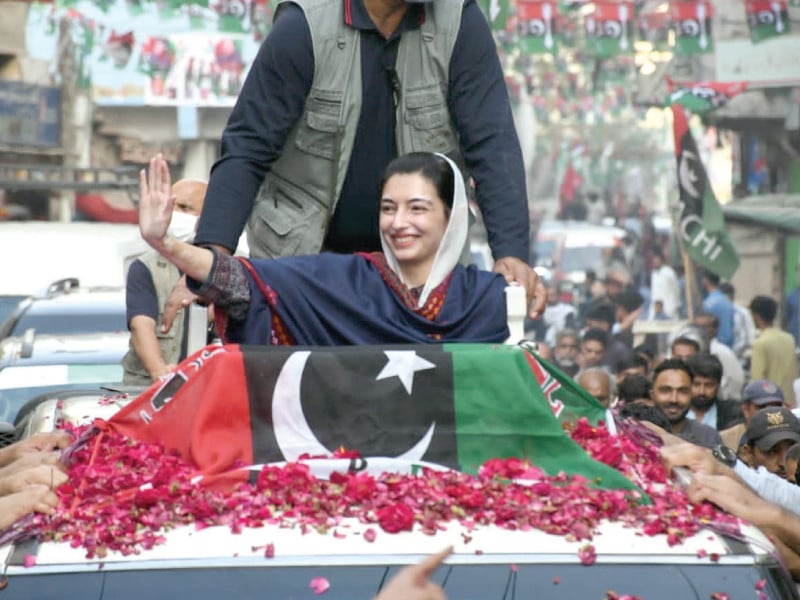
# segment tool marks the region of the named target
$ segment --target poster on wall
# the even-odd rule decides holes
[[[99,105],[163,105],[232,106],[251,63],[268,29],[272,14],[271,0],[56,0],[50,4],[33,4],[28,14],[26,35],[29,53],[35,58],[56,62],[59,23],[66,18],[70,21],[73,40],[78,51],[79,78],[77,84],[91,89],[94,101]]]

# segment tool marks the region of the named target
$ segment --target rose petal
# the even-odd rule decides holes
[[[35,555],[29,554],[25,554],[24,557],[23,561],[23,565],[25,568],[29,568],[35,566],[37,561],[37,559]]]
[[[310,581],[309,586],[314,592],[317,596],[325,593],[330,587],[330,583],[326,578],[322,577],[315,577]]]
[[[264,556],[267,558],[273,558],[275,555],[275,547],[273,543],[268,543],[265,548]]]

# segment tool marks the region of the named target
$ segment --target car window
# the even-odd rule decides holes
[[[602,599],[610,591],[619,595],[630,594],[650,600],[708,600],[714,593],[727,594],[732,598],[756,596],[756,582],[767,577],[765,592],[771,597],[789,600],[798,597],[790,584],[783,588],[775,587],[768,570],[754,565],[721,565],[707,562],[695,566],[660,564],[596,564],[588,568],[579,564],[522,564],[515,570],[509,565],[457,565],[438,569],[432,579],[442,586],[450,600],[522,599],[553,600]],[[328,600],[370,600],[399,567],[369,566],[327,566],[266,567],[247,567],[103,571],[102,600],[132,600],[170,598],[191,598],[195,600],[217,600],[221,598],[285,600],[315,597],[308,585],[312,578],[323,577],[331,584],[323,596]],[[94,598],[97,573],[83,572],[71,576],[39,575],[10,576],[6,594],[13,599],[64,597],[50,592],[65,589],[87,591],[72,597]],[[742,594],[742,590],[751,590],[753,594]]]
[[[124,308],[120,311],[110,312],[95,312],[83,314],[58,315],[52,314],[31,314],[27,312],[19,318],[10,334],[12,336],[21,336],[26,330],[33,328],[39,334],[67,335],[104,332],[126,331],[127,325]]]
[[[0,295],[0,325],[13,313],[19,303],[27,297],[23,295]]]

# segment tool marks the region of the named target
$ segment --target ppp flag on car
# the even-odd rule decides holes
[[[680,211],[678,229],[687,253],[699,265],[726,279],[730,279],[739,266],[738,256],[725,229],[723,212],[716,199],[689,128],[685,112],[680,104],[672,104],[675,151],[676,155],[680,202]]]
[[[521,457],[552,475],[562,471],[583,476],[606,488],[634,488],[633,484],[619,472],[590,458],[564,431],[558,417],[578,413],[594,422],[605,417],[603,406],[584,396],[567,397],[566,393],[548,402],[537,381],[542,364],[522,348],[500,345],[452,344],[390,347],[359,346],[330,348],[209,346],[183,361],[167,380],[157,382],[107,422],[97,423],[134,439],[161,443],[193,463],[204,475],[231,482],[230,474],[236,467],[297,459],[303,456],[329,456],[341,449],[356,451],[369,462],[369,457],[387,457],[418,464],[432,463],[474,472],[486,460],[497,457]],[[565,409],[567,401],[578,408]]]

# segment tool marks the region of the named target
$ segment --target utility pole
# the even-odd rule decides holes
[[[61,94],[61,144],[63,151],[63,166],[74,169],[90,167],[90,150],[92,126],[90,90],[80,83],[85,79],[81,71],[82,62],[79,55],[81,49],[75,40],[74,23],[64,16],[59,22],[59,28],[57,58],[57,76]],[[55,191],[51,199],[50,211],[51,219],[66,222],[71,221],[74,213],[75,201],[75,191],[63,188]]]

